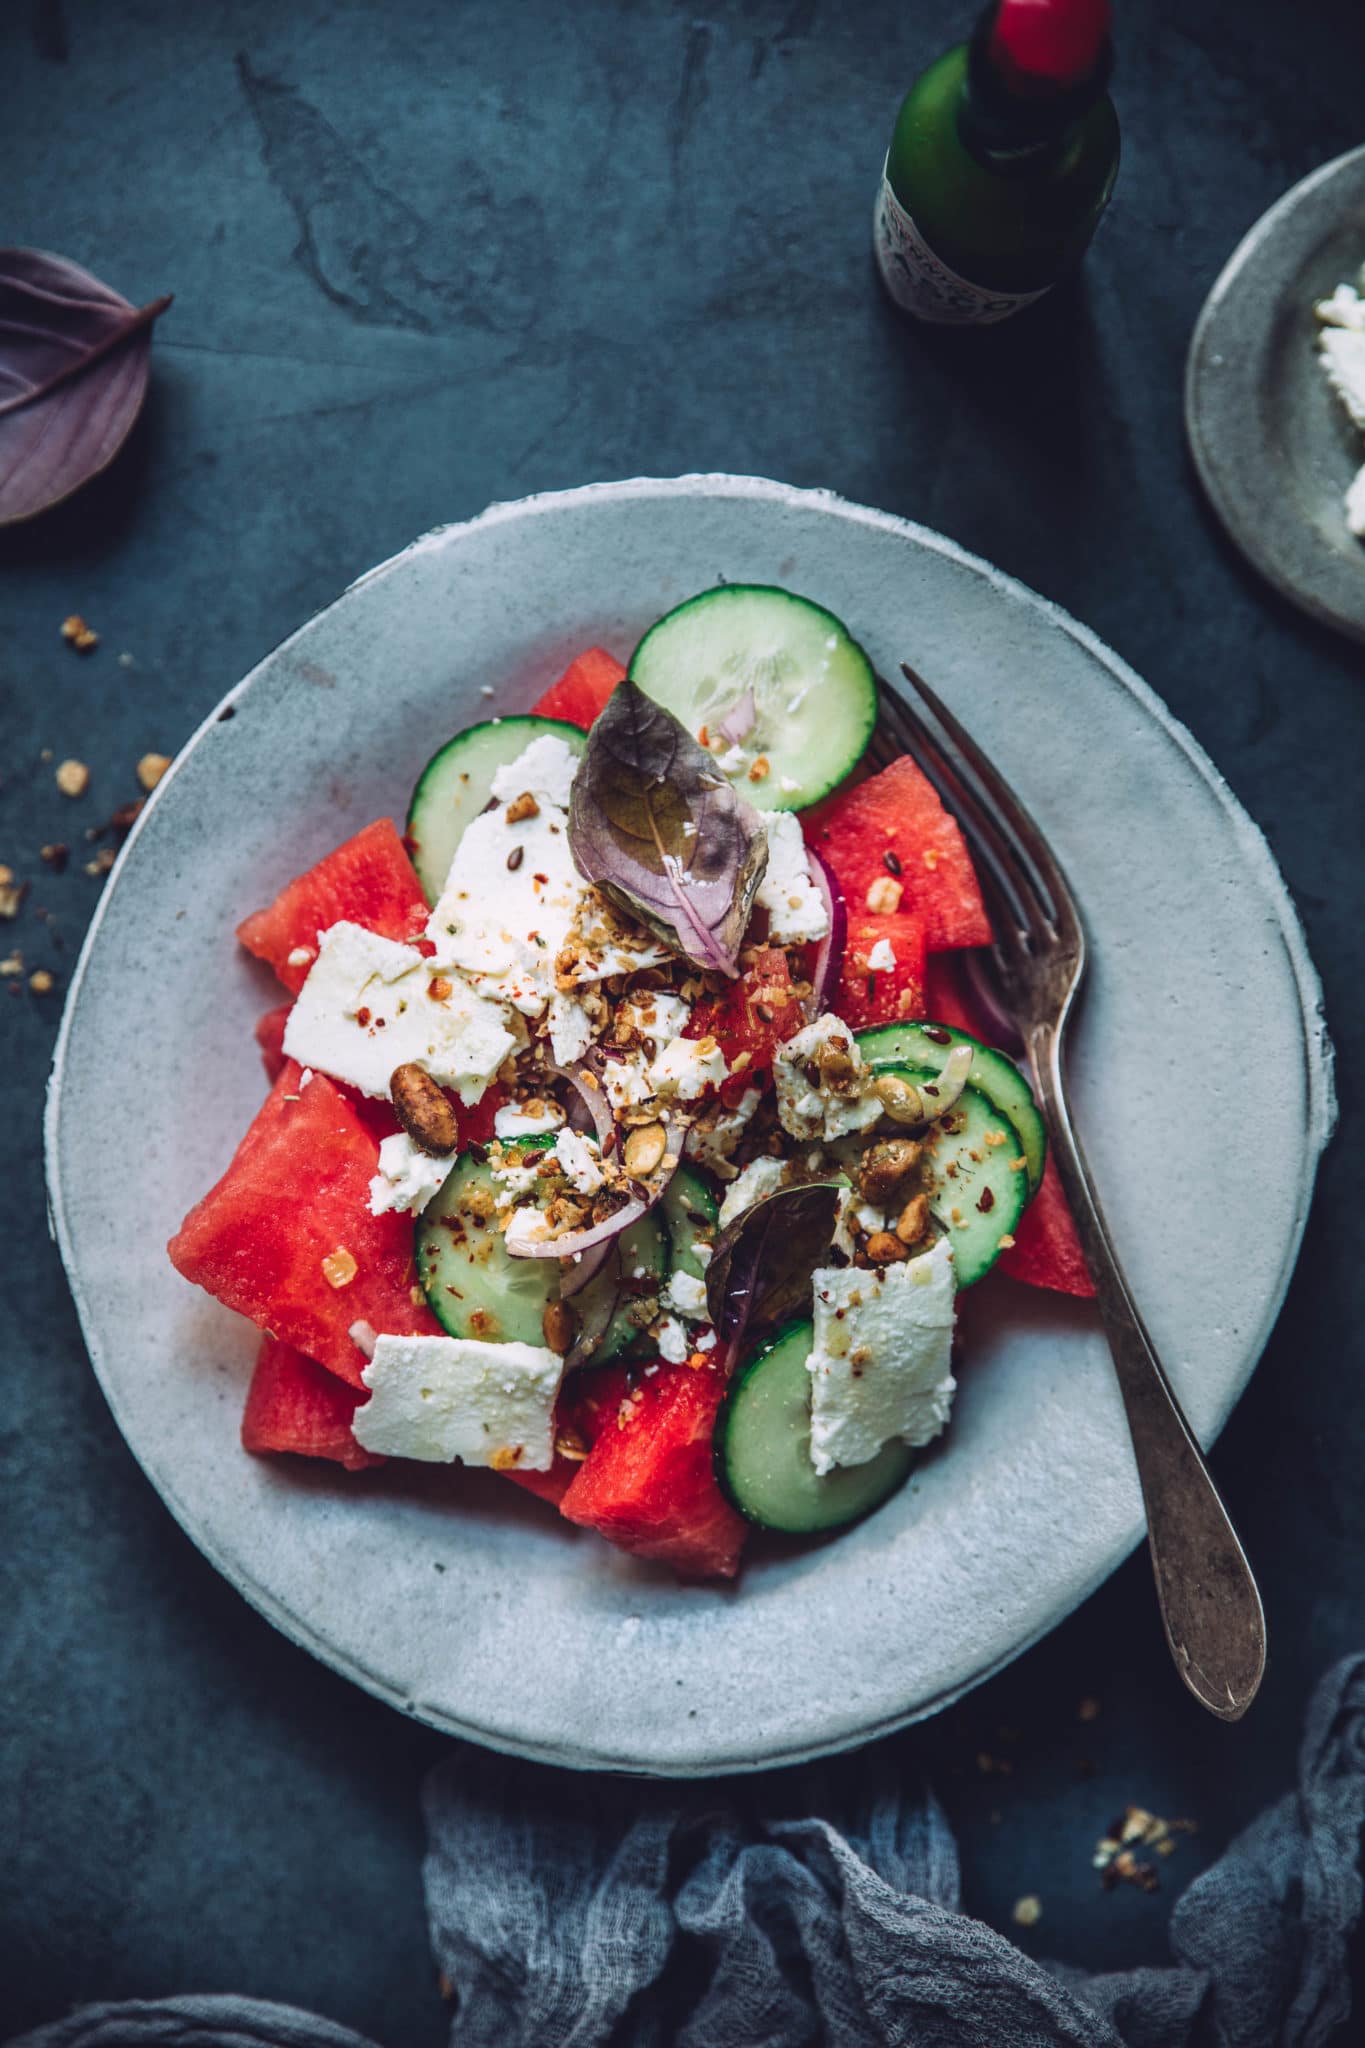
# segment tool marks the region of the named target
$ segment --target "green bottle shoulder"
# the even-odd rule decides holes
[[[1103,94],[1081,119],[1063,152],[1040,168],[1008,175],[981,162],[962,142],[958,121],[967,75],[967,45],[949,50],[916,81],[901,106],[888,153],[887,176],[894,194],[940,259],[971,282],[996,291],[1025,291],[1045,288],[1064,274],[1083,254],[1111,195],[1119,164],[1119,124],[1111,99]]]

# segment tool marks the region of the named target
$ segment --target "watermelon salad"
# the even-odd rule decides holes
[[[907,758],[874,772],[868,760],[879,687],[866,654],[839,619],[808,599],[767,587],[724,585],[675,608],[649,630],[625,667],[598,647],[581,654],[528,714],[494,716],[450,738],[418,776],[404,828],[378,819],[285,887],[236,934],[288,993],[256,1026],[271,1089],[228,1167],[169,1243],[174,1266],[263,1332],[241,1429],[248,1452],[324,1458],[354,1474],[396,1459],[489,1466],[572,1522],[692,1580],[732,1576],[756,1526],[799,1534],[842,1527],[880,1505],[948,1423],[955,1386],[956,1296],[997,1276],[1081,1296],[1093,1292],[1027,1079],[1003,1050],[969,962],[991,930],[965,841],[928,782]]]

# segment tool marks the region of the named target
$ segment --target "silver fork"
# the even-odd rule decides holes
[[[1151,1558],[1167,1642],[1184,1683],[1209,1712],[1227,1721],[1240,1719],[1256,1694],[1265,1666],[1264,1614],[1251,1568],[1130,1293],[1068,1110],[1063,1063],[1064,1034],[1086,967],[1086,938],[1076,902],[1048,843],[1009,785],[924,680],[905,664],[902,672],[933,718],[883,682],[875,754],[884,761],[904,750],[921,766],[959,822],[975,855],[995,934],[993,954],[1005,1003],[1021,1034],[1034,1072],[1058,1170],[1091,1273],[1124,1404],[1146,1510]]]

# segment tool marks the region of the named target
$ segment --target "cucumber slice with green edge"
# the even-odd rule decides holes
[[[1000,1255],[1002,1238],[1011,1236],[1031,1195],[1020,1133],[983,1092],[968,1084],[954,1106],[929,1125],[924,1143],[931,1174],[926,1190],[930,1210],[952,1246],[955,1282],[960,1290],[982,1278]],[[941,1069],[882,1062],[878,1070],[898,1073],[917,1088],[934,1080]]]
[[[630,660],[629,675],[642,691],[674,714],[695,737],[705,728],[711,740],[752,691],[754,722],[737,743],[742,756],[732,773],[745,799],[760,810],[802,810],[818,802],[852,771],[869,745],[877,713],[877,685],[870,659],[838,618],[810,600],[773,586],[729,584],[701,593],[666,614],[644,636]],[[767,760],[767,772],[751,781],[748,770],[759,760]]]
[[[823,1476],[816,1473],[810,1461],[811,1379],[806,1365],[813,1342],[813,1323],[804,1319],[785,1326],[735,1373],[718,1417],[714,1439],[715,1468],[721,1488],[739,1512],[762,1527],[791,1534],[809,1534],[844,1526],[876,1508],[905,1481],[916,1454],[898,1440],[889,1443],[865,1465],[836,1468]]]
[[[642,1320],[642,1303],[656,1300],[669,1267],[669,1241],[665,1223],[656,1206],[622,1233],[619,1240],[619,1303],[591,1362],[605,1365],[636,1351],[649,1350],[643,1329],[654,1319],[654,1311]]]
[[[696,1246],[700,1243],[711,1246],[718,1232],[718,1203],[709,1186],[697,1172],[682,1164],[675,1172],[659,1205],[670,1242],[671,1254],[670,1270],[680,1270],[697,1279],[705,1278],[705,1262],[697,1257]]]
[[[1046,1159],[1047,1141],[1046,1128],[1026,1078],[1006,1055],[987,1047],[959,1029],[931,1022],[912,1021],[870,1028],[855,1035],[863,1060],[876,1069],[891,1064],[918,1068],[932,1075],[941,1069],[953,1047],[963,1044],[974,1047],[974,1062],[967,1078],[970,1086],[986,1096],[1017,1131],[1022,1153],[1027,1160],[1030,1192],[1035,1192],[1041,1180]]]
[[[515,760],[534,740],[546,736],[559,737],[581,756],[587,735],[576,725],[526,714],[493,719],[470,727],[446,743],[427,764],[418,779],[409,808],[406,832],[415,869],[428,900],[433,906],[440,895],[464,829],[490,802],[492,781],[498,769]]]

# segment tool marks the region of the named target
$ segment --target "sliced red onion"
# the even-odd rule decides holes
[[[975,1048],[968,1044],[959,1044],[952,1047],[938,1075],[931,1081],[923,1080],[914,1085],[923,1105],[925,1121],[931,1121],[945,1114],[956,1104],[968,1082],[975,1059]]]
[[[813,987],[805,1011],[808,1022],[819,1016],[830,1007],[839,987],[847,936],[847,909],[842,890],[831,867],[814,848],[807,848],[808,864],[811,878],[825,902],[829,920],[829,931],[818,946],[811,978]]]
[[[620,1275],[619,1248],[612,1242],[604,1247],[608,1266],[599,1286],[587,1291],[577,1303],[579,1325],[574,1343],[565,1359],[566,1371],[588,1363],[599,1347],[616,1312],[620,1297]],[[565,1291],[561,1286],[561,1299]]]
[[[688,1123],[661,1111],[659,1119],[665,1130],[664,1160],[673,1163],[655,1174],[649,1182],[631,1182],[644,1191],[642,1196],[632,1199],[603,1222],[557,1236],[504,1242],[511,1257],[570,1259],[610,1243],[646,1213],[665,1191],[680,1161]],[[608,1150],[608,1136],[616,1131],[614,1115],[605,1090],[585,1059],[570,1066],[551,1070],[574,1086],[591,1114],[599,1145],[605,1155]]]
[[[594,1279],[612,1254],[614,1241],[608,1237],[568,1262],[561,1278],[560,1293],[562,1299],[572,1299]]]
[[[756,723],[757,713],[752,687],[748,686],[741,697],[718,725],[717,730],[730,744],[741,743]]]
[[[1014,1019],[1003,1005],[985,949],[967,949],[958,954],[964,980],[968,985],[990,1034],[987,1042],[1002,1050],[1017,1054],[1024,1051],[1024,1043]]]
[[[614,1112],[604,1087],[589,1057],[566,1066],[551,1067],[551,1072],[568,1083],[575,1092],[579,1102],[585,1108],[600,1147],[605,1147],[608,1134],[614,1127]]]

